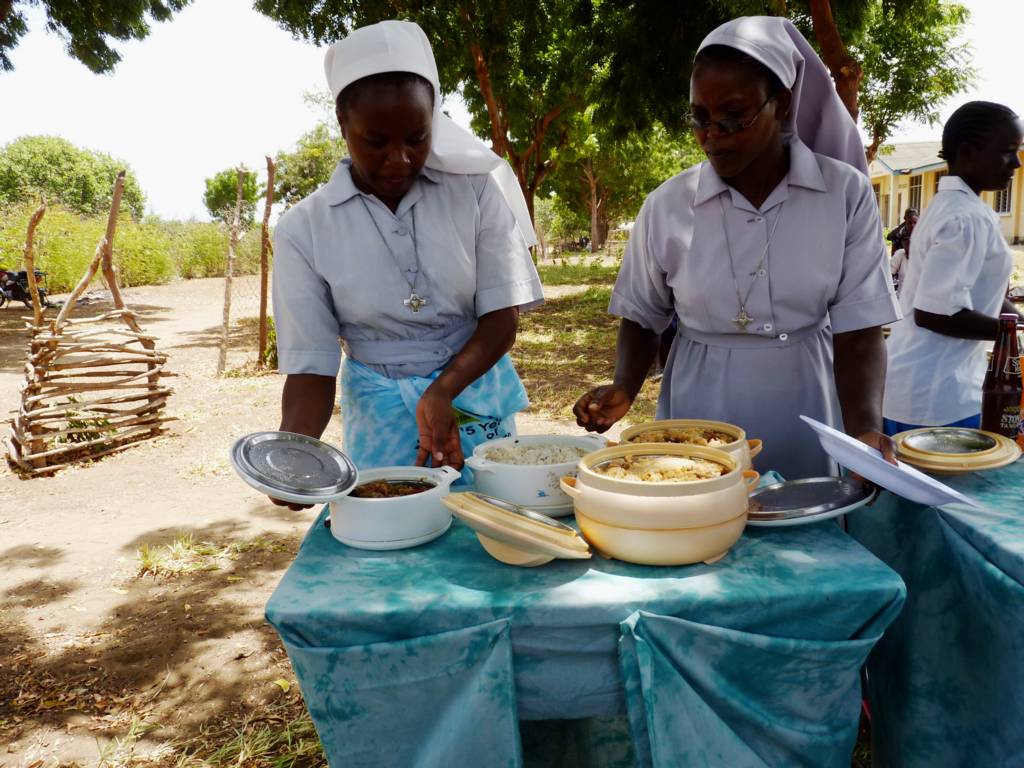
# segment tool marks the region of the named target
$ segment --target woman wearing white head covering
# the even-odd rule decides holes
[[[856,126],[838,98],[825,66],[790,21],[770,16],[731,20],[708,35],[697,53],[691,83],[691,123],[708,160],[668,180],[648,197],[636,221],[609,308],[621,317],[615,382],[586,393],[574,406],[578,422],[589,430],[604,431],[627,412],[657,351],[659,335],[678,314],[678,329],[662,380],[658,418],[710,418],[737,424],[766,444],[757,466],[794,478],[829,474],[835,469],[798,415],[804,414],[845,430],[892,456],[892,445],[880,432],[886,354],[880,326],[898,318],[877,211]]]
[[[281,372],[288,374],[283,396],[281,429],[320,437],[330,418],[343,345],[346,356],[341,372],[344,448],[360,468],[418,463],[462,465],[464,454],[484,440],[514,433],[514,413],[527,405],[526,394],[507,354],[515,338],[518,312],[542,301],[541,286],[527,248],[534,236],[523,197],[507,164],[441,113],[437,67],[423,31],[411,22],[388,21],[355,30],[326,52],[325,70],[349,154],[323,187],[288,211],[275,228],[274,310]]]

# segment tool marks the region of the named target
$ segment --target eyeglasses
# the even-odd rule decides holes
[[[769,101],[773,99],[775,95],[771,95],[764,101],[749,120],[742,122],[734,118],[725,118],[721,120],[713,120],[705,119],[689,113],[686,118],[694,130],[704,131],[708,130],[713,126],[717,128],[721,134],[728,135],[738,133],[748,128],[754,123]]]

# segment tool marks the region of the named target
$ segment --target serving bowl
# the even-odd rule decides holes
[[[717,449],[684,444],[660,443],[627,443],[592,452],[580,460],[576,477],[562,477],[562,489],[573,498],[576,517],[581,531],[596,549],[612,557],[631,562],[655,565],[679,565],[703,561],[710,562],[723,556],[742,533],[748,512],[748,494],[757,485],[759,473],[743,469],[736,456]],[[611,477],[598,471],[601,466],[618,459],[663,456],[706,460],[722,465],[723,473],[715,478],[682,481],[658,482]]]
[[[731,437],[731,441],[723,445],[705,447],[713,447],[731,454],[739,460],[743,469],[749,470],[753,468],[752,461],[763,449],[763,442],[759,439],[748,439],[744,430],[736,425],[718,421],[694,419],[668,419],[637,424],[622,430],[619,443],[634,443],[649,442],[644,439],[644,434],[655,431],[669,430],[704,429],[720,432]],[[684,445],[688,443],[669,443]]]
[[[395,466],[364,470],[359,473],[359,484],[353,489],[354,493],[363,485],[376,481],[410,481],[431,484],[431,488],[413,494],[388,498],[358,498],[350,494],[330,501],[331,532],[336,539],[349,546],[362,549],[379,550],[401,549],[425,543],[443,534],[451,524],[452,514],[443,503],[452,483],[462,474],[451,467],[432,468],[409,466]]]
[[[475,488],[482,493],[534,509],[553,517],[569,515],[573,509],[573,499],[564,492],[559,483],[561,477],[575,475],[580,458],[555,463],[516,464],[493,461],[487,455],[496,449],[509,448],[533,448],[545,446],[567,446],[591,452],[604,447],[608,441],[601,435],[574,436],[550,434],[521,436],[490,441],[478,445],[466,460],[466,466],[473,470]]]

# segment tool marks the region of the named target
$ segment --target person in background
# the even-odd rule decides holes
[[[919,218],[919,214],[916,208],[908,208],[905,212],[903,221],[895,228],[888,233],[887,239],[891,244],[891,249],[893,256],[898,249],[903,249],[906,254],[910,254],[910,248],[911,236]]]
[[[947,161],[950,172],[939,181],[939,189],[914,231],[912,247],[900,300],[905,319],[895,325],[888,341],[888,366],[884,403],[885,431],[890,435],[921,426],[980,426],[981,389],[986,369],[986,354],[998,333],[1000,312],[1017,312],[1006,297],[1013,256],[1001,232],[998,216],[979,196],[982,191],[1004,189],[1020,164],[1018,154],[1022,140],[1022,122],[1008,106],[975,100],[957,109],[945,124],[942,137],[942,157]]]
[[[411,22],[389,21],[357,29],[327,51],[324,67],[350,157],[342,161],[327,184],[283,214],[275,230],[275,279],[273,293],[280,372],[287,374],[282,397],[281,430],[319,437],[330,419],[340,364],[343,447],[359,468],[409,464],[462,467],[465,454],[485,440],[514,434],[514,414],[528,405],[525,391],[507,353],[516,337],[519,312],[543,301],[540,281],[527,247],[535,241],[525,202],[510,166],[440,112],[439,74],[423,29]],[[347,354],[342,365],[339,338]]]
[[[860,136],[822,61],[790,21],[776,17],[751,17],[732,20],[707,35],[696,56],[690,87],[693,132],[709,160],[670,179],[648,196],[633,228],[608,310],[621,318],[614,382],[586,392],[573,407],[579,425],[602,433],[628,412],[658,351],[660,336],[677,314],[678,328],[661,383],[657,418],[705,418],[735,423],[765,443],[758,465],[792,479],[833,474],[836,468],[798,415],[804,414],[844,430],[892,458],[895,446],[881,434],[885,352],[881,326],[900,318],[888,271],[887,254]]]

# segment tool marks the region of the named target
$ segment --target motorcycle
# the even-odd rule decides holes
[[[27,271],[23,270],[15,271],[0,267],[0,307],[11,301],[20,301],[27,307],[32,307],[32,301],[29,286]],[[43,307],[48,307],[52,306],[47,296],[47,292],[44,286],[45,273],[37,269],[33,271],[36,279],[38,296]]]

